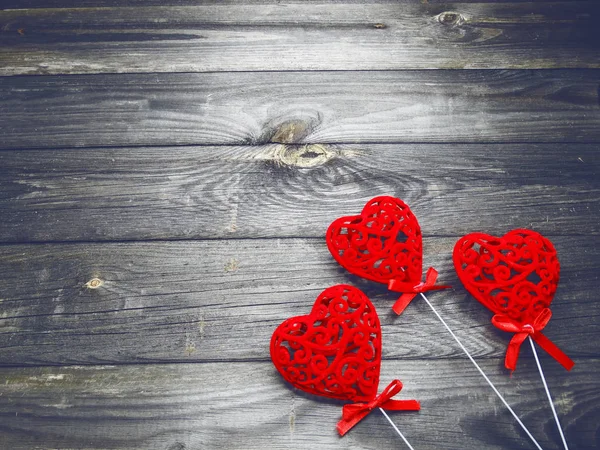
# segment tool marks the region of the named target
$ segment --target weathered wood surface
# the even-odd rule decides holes
[[[84,8],[131,7],[158,6],[168,6],[233,5],[247,4],[259,7],[269,5],[281,5],[296,4],[321,5],[326,3],[322,0],[284,0],[244,0],[199,0],[129,0],[125,2],[121,0],[3,0],[0,10],[20,9]],[[329,0],[327,4],[340,4],[344,5],[359,4],[387,4],[404,6],[405,5],[434,4],[455,5],[445,0]],[[559,7],[571,3],[582,3],[582,0],[564,0],[560,1],[554,0],[461,0],[458,4],[481,3],[552,3]]]
[[[269,142],[299,143],[432,142],[600,142],[599,70],[555,71],[474,71],[321,72],[96,75],[92,76],[0,78],[0,118],[1,148],[67,147],[137,145],[215,144],[257,144]]]
[[[334,284],[348,283],[360,286],[374,301],[383,324],[383,358],[454,358],[464,356],[426,305],[417,299],[400,318],[391,312],[391,307],[399,294],[387,292],[385,286],[352,278],[329,255],[324,240],[320,239],[249,240],[97,244],[4,246],[0,256],[0,278],[3,284],[2,314],[0,321],[0,365],[78,364],[183,361],[268,360],[268,348],[272,332],[286,317],[307,314],[320,291]],[[599,326],[600,305],[597,301],[599,238],[584,241],[581,237],[555,237],[554,241],[562,264],[561,282],[553,306],[554,317],[544,332],[571,357],[600,355]],[[424,242],[425,265],[434,265],[440,272],[440,281],[454,285],[454,290],[431,293],[429,297],[476,357],[492,358],[501,364],[510,335],[495,329],[490,323],[491,313],[468,295],[456,277],[450,256],[457,237],[447,238],[426,238]],[[102,285],[94,289],[85,284],[93,278],[101,279]]]
[[[478,230],[501,235],[511,228],[528,227],[547,235],[599,234],[600,230],[600,164],[598,144],[423,144],[297,145],[268,144],[259,146],[225,147],[114,148],[12,151],[0,152],[0,192],[0,242],[81,241],[282,237],[322,237],[328,225],[337,217],[359,212],[367,201],[375,195],[392,194],[405,200],[415,211],[426,236],[457,236],[471,232],[475,220]]]
[[[0,411],[3,445],[7,448],[27,448],[134,449],[145,448],[175,450],[206,448],[241,448],[314,449],[317,442],[319,448],[358,448],[373,449],[404,448],[392,428],[378,411],[373,412],[342,439],[336,434],[335,425],[341,414],[341,403],[317,399],[292,390],[281,379],[270,362],[227,363],[39,368],[0,370]],[[382,368],[382,385],[399,376],[404,383],[402,398],[418,398],[422,403],[422,411],[390,413],[393,420],[417,449],[531,449],[531,443],[475,370],[465,360],[447,361],[384,361]],[[547,364],[546,369],[571,449],[595,449],[600,445],[597,420],[600,408],[596,378],[600,363],[599,359],[582,359],[571,374],[556,365]],[[556,449],[559,441],[534,363],[530,358],[523,358],[522,364],[512,377],[499,372],[494,361],[480,362],[545,449]]]
[[[501,68],[600,68],[600,36],[597,25],[600,18],[600,6],[597,1],[568,2],[559,8],[547,3],[515,3],[455,4],[401,3],[384,4],[278,3],[258,5],[231,4],[220,5],[0,10],[0,75],[87,73],[256,71],[291,70],[359,70]]]
[[[425,237],[425,267],[433,265],[454,289],[428,295],[546,449],[562,448],[529,348],[524,346],[517,370],[511,378],[502,363],[509,336],[490,325],[490,312],[468,295],[456,278],[449,254],[459,236],[476,229],[499,235],[514,227],[534,228],[552,238],[563,268],[550,323],[543,332],[577,362],[572,372],[567,372],[545,353],[540,354],[571,450],[600,448],[600,308],[597,297],[600,258],[598,153],[600,142],[600,3],[592,1],[536,2],[345,1],[85,0],[4,0],[0,14],[0,448],[49,448],[122,449],[273,448],[401,448],[402,444],[382,415],[374,413],[341,440],[334,429],[342,405],[306,396],[285,385],[268,358],[268,345],[273,329],[287,317],[306,313],[320,291],[336,283],[357,285],[375,301],[383,326],[382,387],[396,376],[406,384],[401,397],[421,399],[423,412],[392,415],[416,449],[530,449],[530,442],[422,301],[417,298],[400,318],[390,308],[398,294],[348,275],[329,255],[322,236],[333,218],[357,212],[373,195],[392,194],[407,200],[419,218]]]

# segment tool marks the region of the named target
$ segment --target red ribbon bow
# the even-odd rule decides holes
[[[438,273],[432,266],[427,270],[425,282],[420,282],[416,285],[412,282],[403,282],[393,279],[388,282],[388,290],[399,292],[403,292],[403,294],[393,306],[392,308],[397,315],[401,314],[411,301],[415,298],[417,294],[433,290],[437,290],[450,288],[452,286],[446,285],[434,285],[437,279]]]
[[[338,422],[337,429],[340,435],[343,436],[353,427],[371,412],[374,408],[382,408],[386,410],[392,410],[397,411],[401,410],[408,411],[420,411],[420,403],[415,400],[392,400],[391,398],[400,392],[403,386],[399,380],[393,380],[386,388],[383,392],[368,403],[356,403],[343,406],[342,415],[342,419]]]
[[[566,369],[571,370],[574,365],[573,361],[543,334],[541,332],[548,323],[552,315],[550,308],[544,308],[534,320],[532,324],[521,324],[504,315],[497,315],[493,316],[491,321],[494,326],[501,330],[515,333],[510,342],[507,351],[505,359],[505,367],[510,370],[515,370],[519,354],[520,348],[525,339],[529,336]]]

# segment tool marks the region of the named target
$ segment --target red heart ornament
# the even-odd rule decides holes
[[[529,335],[565,367],[569,370],[575,364],[547,338],[541,332],[552,316],[549,307],[558,286],[560,267],[556,251],[552,243],[540,234],[531,230],[515,229],[499,238],[482,233],[472,233],[463,237],[456,243],[453,253],[453,261],[459,278],[469,292],[481,303],[494,313],[492,323],[499,329],[516,333],[509,345],[505,361],[506,368],[515,370],[520,346]]]
[[[471,233],[460,239],[454,247],[453,259],[459,278],[471,294],[486,307],[496,314],[504,314],[519,323],[530,323],[544,309],[549,307],[558,284],[560,267],[555,248],[550,241],[534,231],[517,229],[509,232],[500,238],[481,233]]]
[[[387,196],[380,196],[372,199],[366,204],[360,215],[337,218],[328,228],[326,238],[327,246],[338,263],[355,275],[374,281],[387,284],[391,279],[415,283],[420,282],[422,274],[422,241],[421,230],[416,218],[408,206],[402,200]]]
[[[346,285],[337,285],[327,289],[319,295],[309,315],[290,318],[283,322],[274,332],[271,342],[271,357],[277,369],[284,379],[296,387],[312,394],[343,400],[368,401],[375,397],[378,388],[381,358],[381,336],[380,323],[374,307],[371,302],[361,290]]]
[[[346,285],[337,285],[327,289],[320,294],[308,315],[295,317],[285,320],[274,332],[271,340],[270,351],[272,361],[283,378],[297,388],[315,395],[356,402],[363,401],[370,403],[344,406],[342,419],[338,425],[338,431],[343,435],[375,407],[394,410],[417,410],[421,407],[415,400],[403,401],[390,399],[400,391],[403,385],[396,379],[377,397],[381,359],[381,334],[379,318],[373,305],[366,295],[356,288]]]
[[[360,215],[337,218],[329,227],[326,236],[326,243],[335,260],[351,273],[367,279],[388,285],[388,289],[405,293],[392,308],[398,315],[418,293],[436,289],[442,289],[450,286],[434,286],[438,274],[432,267],[428,271],[425,282],[421,282],[422,272],[422,238],[420,226],[415,216],[407,205],[400,199],[388,196],[380,196],[372,199],[366,204]]]

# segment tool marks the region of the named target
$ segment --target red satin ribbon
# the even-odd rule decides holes
[[[417,294],[433,290],[437,290],[450,288],[452,286],[446,285],[434,285],[437,279],[438,273],[432,266],[427,270],[425,282],[421,282],[415,285],[413,282],[403,282],[393,279],[389,281],[388,286],[389,290],[397,292],[403,292],[403,294],[393,306],[392,308],[397,315],[401,314],[411,301],[415,298]]]
[[[551,310],[545,307],[535,319],[532,324],[527,324],[523,325],[513,321],[510,317],[498,314],[492,317],[492,324],[501,330],[509,332],[515,333],[508,346],[505,359],[505,367],[510,370],[515,370],[519,354],[520,348],[525,339],[530,336],[548,353],[566,369],[571,370],[575,363],[541,332],[548,323],[552,315]]]
[[[402,411],[420,411],[420,403],[415,400],[392,400],[392,397],[399,393],[404,385],[398,380],[393,380],[380,395],[368,403],[356,403],[343,406],[342,414],[342,418],[337,425],[337,430],[342,437],[353,427],[371,412],[374,408],[382,408],[386,410]]]

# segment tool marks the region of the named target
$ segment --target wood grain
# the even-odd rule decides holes
[[[170,239],[210,239],[290,237],[321,237],[330,223],[337,217],[358,213],[369,199],[376,195],[389,194],[402,198],[414,209],[426,236],[457,236],[473,231],[473,220],[477,221],[477,230],[501,234],[512,228],[529,227],[547,235],[599,234],[600,164],[597,144],[488,144],[415,144],[309,145],[267,144],[262,146],[224,147],[112,148],[15,151],[1,151],[0,242],[87,241]]]
[[[4,445],[12,449],[35,448],[129,449],[152,448],[173,450],[204,448],[240,448],[313,449],[316,441],[324,449],[344,447],[366,449],[399,447],[399,438],[380,413],[373,412],[344,438],[338,436],[334,428],[341,413],[341,404],[294,391],[283,382],[270,362],[76,367],[53,368],[1,369],[0,376],[4,381],[0,386],[0,423]],[[529,449],[533,446],[478,373],[464,361],[382,361],[381,390],[394,377],[400,377],[405,385],[401,398],[418,398],[423,405],[419,413],[392,412],[391,417],[416,449],[432,449]],[[571,449],[592,449],[598,446],[600,404],[597,374],[600,364],[599,359],[584,359],[572,373],[548,364],[546,370]],[[494,362],[482,361],[483,366],[544,448],[558,449],[560,444],[536,369],[531,360],[526,360],[512,377],[499,373]]]
[[[385,287],[350,276],[333,260],[322,239],[286,239],[106,244],[35,245],[3,246],[0,257],[0,277],[3,281],[0,324],[0,365],[108,364],[132,362],[266,360],[271,333],[287,317],[307,314],[320,291],[335,284],[347,283],[359,286],[376,304],[382,322],[385,358],[462,358],[462,354],[424,302],[415,301],[401,317],[394,315],[390,308],[399,294],[388,293]],[[553,239],[561,261],[561,281],[552,310],[555,315],[544,332],[572,358],[600,355],[597,294],[599,246],[598,238],[558,237]],[[477,358],[492,358],[498,365],[502,363],[509,336],[490,325],[491,313],[468,295],[456,277],[450,257],[456,238],[425,238],[424,251],[426,267],[432,265],[440,271],[440,282],[454,285],[454,289],[429,295],[447,321]],[[88,282],[95,278],[100,280],[99,286],[92,288]],[[545,364],[556,364],[545,355]]]
[[[214,5],[0,10],[0,75],[106,73],[325,70],[471,69],[538,68],[600,68],[600,42],[597,24],[600,17],[600,8],[597,2],[564,2],[559,9],[549,3],[456,3],[451,5],[420,3],[386,4],[274,3],[257,6],[241,4]]]
[[[341,440],[334,430],[342,404],[305,395],[286,386],[268,358],[271,332],[287,317],[306,314],[319,293],[333,284],[348,283],[362,288],[376,305],[382,322],[383,355],[381,387],[398,377],[406,384],[400,397],[421,399],[422,412],[391,415],[417,450],[531,449],[532,445],[422,300],[416,299],[399,318],[390,311],[396,297],[382,286],[352,277],[332,260],[322,236],[335,217],[356,213],[373,195],[392,194],[407,200],[419,218],[424,234],[425,267],[435,266],[453,290],[430,293],[429,298],[546,449],[563,448],[529,348],[524,347],[512,378],[502,364],[510,335],[492,327],[490,312],[468,295],[456,277],[449,254],[460,235],[478,229],[499,235],[515,227],[533,228],[552,238],[561,259],[561,281],[552,306],[554,316],[544,333],[577,362],[569,373],[543,352],[539,353],[571,450],[600,448],[600,307],[598,301],[600,246],[599,164],[600,122],[600,3],[593,1],[548,1],[330,0],[3,0],[0,7],[0,448],[14,449],[49,448],[190,450],[199,448],[256,449],[398,448],[403,445],[387,422],[376,411]]]
[[[600,70],[562,71],[475,71],[330,72],[170,74],[99,75],[92,76],[0,78],[0,132],[3,137],[0,148],[46,148],[135,145],[230,144],[299,143],[434,142],[454,143],[511,142],[600,142],[600,113],[598,94]]]
[[[240,5],[240,0],[127,0],[126,4],[121,0],[3,0],[0,10],[21,9],[37,9],[42,8],[46,9],[59,8],[85,8],[130,7],[165,6]],[[442,4],[448,4],[448,0],[329,0],[327,4],[339,4],[343,5],[358,4],[374,5],[379,4],[395,5]],[[569,3],[576,2],[582,3],[582,0],[564,0],[560,1],[554,0],[461,0],[458,4],[481,3],[553,3],[558,6]],[[305,4],[310,5],[324,5],[324,0],[285,0],[285,3],[280,0],[244,0],[243,4],[260,6],[273,5]]]

